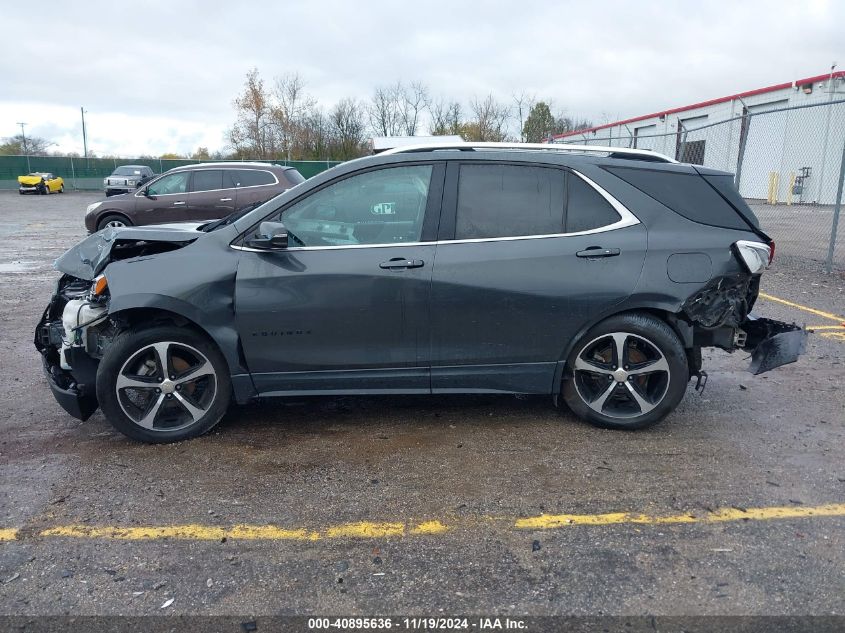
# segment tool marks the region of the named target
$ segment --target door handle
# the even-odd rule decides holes
[[[173,203],[173,206],[181,206],[186,204],[186,202],[184,201],[177,201]]]
[[[231,201],[234,199],[230,198],[221,198],[220,201],[222,202],[226,202]]]
[[[409,260],[405,258],[393,258],[378,265],[383,269],[387,269],[391,270],[396,269],[406,269],[424,267],[424,260]]]
[[[593,246],[586,249],[576,252],[576,256],[580,258],[600,258],[611,257],[620,255],[621,251],[619,248],[604,248],[597,246]]]

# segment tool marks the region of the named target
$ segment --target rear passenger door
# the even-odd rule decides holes
[[[230,185],[236,190],[236,208],[241,209],[252,204],[259,204],[265,202],[281,191],[271,185],[278,185],[278,179],[271,171],[258,169],[234,169],[226,170]]]
[[[192,181],[188,204],[187,219],[199,221],[213,220],[224,217],[235,211],[235,190],[224,188],[224,171],[220,169],[199,169],[194,171]]]
[[[462,391],[508,391],[546,394],[552,390],[555,371],[568,342],[600,313],[627,298],[637,283],[646,250],[646,230],[628,210],[581,174],[560,167],[525,164],[450,162],[432,280],[431,335],[432,391],[437,392]]]

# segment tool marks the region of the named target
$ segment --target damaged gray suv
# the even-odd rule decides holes
[[[62,275],[34,335],[51,390],[66,412],[84,421],[100,406],[110,422],[128,437],[147,442],[169,442],[202,435],[218,423],[231,403],[273,396],[363,394],[521,393],[553,395],[584,420],[606,428],[637,429],[657,423],[677,406],[692,378],[703,379],[701,350],[705,347],[752,351],[751,371],[759,373],[796,360],[805,345],[806,333],[796,326],[751,316],[763,273],[775,247],[734,187],[731,174],[675,162],[654,152],[591,146],[466,144],[404,148],[345,163],[298,185],[257,207],[207,224],[105,229],[88,237],[55,262]]]

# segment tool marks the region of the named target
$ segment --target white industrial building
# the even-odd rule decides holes
[[[677,159],[739,174],[739,188],[743,197],[793,202],[831,204],[835,202],[845,137],[845,72],[839,71],[770,86],[585,129],[553,136],[550,142],[605,145],[651,149]]]

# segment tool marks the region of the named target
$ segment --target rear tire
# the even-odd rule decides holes
[[[98,368],[96,389],[99,403],[106,417],[115,428],[128,437],[145,443],[169,443],[193,438],[208,432],[219,422],[228,408],[231,392],[231,382],[227,363],[216,345],[203,335],[190,328],[171,325],[160,325],[146,328],[133,328],[120,333],[108,348]]]
[[[97,226],[98,231],[108,227],[118,228],[132,226],[132,223],[124,216],[116,214],[110,214],[103,217],[98,221]]]
[[[64,192],[64,185],[62,184],[59,189],[58,192],[59,194],[63,194]]]
[[[642,429],[656,424],[674,410],[684,395],[690,375],[685,351],[679,338],[669,325],[654,316],[640,313],[631,313],[611,317],[593,327],[578,342],[567,360],[567,373],[562,386],[562,394],[567,405],[579,417],[596,426],[613,429]]]

